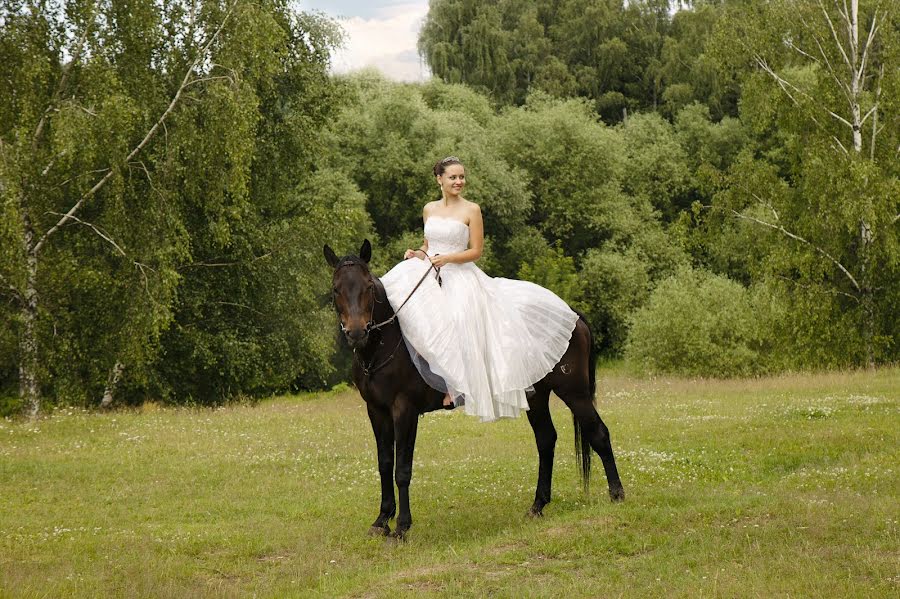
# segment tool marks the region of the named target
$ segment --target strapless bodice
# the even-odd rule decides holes
[[[428,253],[432,255],[459,252],[467,249],[469,240],[469,227],[461,221],[455,219],[437,216],[430,216],[424,225],[424,235],[428,242]]]

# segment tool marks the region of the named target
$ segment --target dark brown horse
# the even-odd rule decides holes
[[[365,240],[357,256],[338,257],[328,245],[324,247],[325,258],[333,268],[332,296],[346,340],[354,353],[353,380],[366,404],[376,441],[381,487],[381,504],[379,513],[370,530],[373,534],[391,534],[389,522],[397,512],[396,537],[403,538],[413,523],[408,500],[419,414],[442,409],[443,393],[428,386],[412,363],[395,316],[380,280],[370,273],[368,263],[371,257],[371,244]],[[548,406],[550,391],[555,392],[572,411],[575,425],[576,454],[585,486],[589,483],[591,450],[598,452],[605,470],[611,499],[616,502],[624,499],[624,491],[618,475],[608,430],[595,409],[595,355],[592,348],[592,335],[582,315],[577,323],[565,353],[550,373],[534,385],[534,393],[529,395],[527,417],[534,431],[539,457],[539,467],[536,494],[528,514],[539,517],[550,500],[554,452],[557,436]],[[394,493],[394,481],[399,489],[399,514]]]

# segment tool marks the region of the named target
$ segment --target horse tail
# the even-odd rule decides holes
[[[589,439],[584,438],[577,418],[573,411],[573,421],[576,463],[580,471],[585,493],[589,492],[592,450]],[[581,313],[576,311],[580,319],[584,324],[587,330],[589,351],[588,360],[588,371],[590,398],[591,404],[595,406],[596,382],[596,368],[597,358],[592,331],[586,317]]]

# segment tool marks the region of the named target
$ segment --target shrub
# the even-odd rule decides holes
[[[750,293],[741,285],[725,277],[700,270],[682,268],[673,276],[661,282],[651,295],[647,304],[635,312],[631,318],[629,339],[626,348],[626,358],[646,371],[706,376],[745,376],[760,372],[762,368],[759,352],[762,329],[756,315]]]

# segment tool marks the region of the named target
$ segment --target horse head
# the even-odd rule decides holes
[[[340,318],[341,328],[350,347],[355,350],[365,346],[374,322],[375,296],[375,281],[368,268],[368,263],[371,257],[371,243],[366,239],[362,245],[358,256],[350,255],[339,258],[328,245],[324,245],[324,256],[334,270],[332,284],[332,297],[335,308]]]

